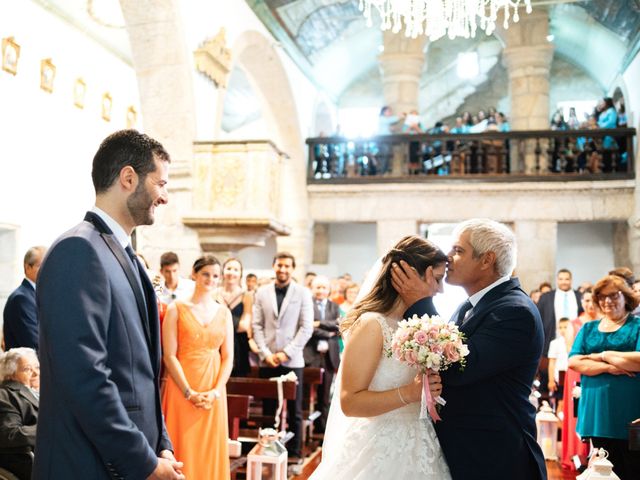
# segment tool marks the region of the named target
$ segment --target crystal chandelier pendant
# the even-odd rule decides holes
[[[373,25],[373,15],[376,11],[381,20],[380,27],[383,31],[390,30],[398,34],[403,28],[407,37],[415,38],[421,35],[426,35],[432,42],[446,35],[451,39],[458,37],[468,38],[475,37],[478,27],[490,36],[495,30],[499,13],[503,13],[503,28],[508,29],[510,18],[516,24],[519,20],[519,8],[524,4],[527,14],[532,12],[531,0],[359,0],[359,9],[363,12],[368,28]]]

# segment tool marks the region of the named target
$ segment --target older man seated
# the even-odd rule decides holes
[[[39,401],[37,390],[39,383],[39,363],[35,351],[29,348],[13,348],[0,356],[0,423],[0,467],[9,471],[22,480],[29,480],[31,475],[33,452],[35,443]]]

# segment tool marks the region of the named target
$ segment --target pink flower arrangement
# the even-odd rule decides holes
[[[431,317],[427,315],[420,317],[414,314],[413,318],[402,320],[399,324],[394,336],[391,348],[392,355],[400,361],[425,373],[429,370],[438,371],[443,371],[458,362],[463,369],[465,363],[465,358],[469,353],[469,349],[464,343],[464,336],[455,324],[446,321],[438,316]]]
[[[427,315],[420,317],[415,315],[411,318],[400,321],[394,335],[389,355],[411,367],[418,369],[423,375],[423,390],[421,418],[426,418],[427,412],[434,422],[440,420],[435,404],[442,406],[446,403],[441,397],[432,398],[428,387],[428,380],[426,376],[429,370],[436,371],[443,371],[458,362],[461,369],[465,366],[465,358],[469,353],[469,349],[464,343],[465,338],[454,323],[447,322],[438,316],[431,317]]]

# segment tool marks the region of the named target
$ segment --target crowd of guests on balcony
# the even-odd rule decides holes
[[[553,115],[550,124],[551,130],[567,130],[584,129],[607,128],[620,128],[627,127],[627,118],[625,108],[624,100],[621,99],[616,106],[611,97],[605,97],[596,104],[592,114],[585,114],[584,119],[580,120],[577,115],[575,107],[570,107],[569,112],[569,116],[565,120],[562,110],[558,109]]]
[[[480,110],[475,114],[466,111],[455,118],[455,123],[452,127],[440,121],[436,122],[434,126],[430,128],[425,127],[418,112],[414,109],[408,113],[395,114],[391,106],[383,106],[380,112],[379,119],[378,135],[385,135],[401,133],[418,134],[424,133],[429,134],[458,134],[492,132],[509,132],[510,128],[507,118],[504,113],[496,111],[495,107],[491,107],[486,110]]]
[[[562,161],[562,152],[568,152],[573,148],[570,144],[568,138],[556,138],[553,143],[552,170],[556,172],[571,171],[576,167],[578,172],[588,172],[592,173],[609,172],[616,170],[621,171],[625,170],[627,166],[627,137],[618,137],[606,136],[601,139],[601,143],[590,137],[578,137],[575,142],[575,148],[578,152],[576,166],[570,165]],[[562,111],[558,110],[553,114],[550,124],[551,131],[563,131],[581,129],[589,130],[621,128],[627,127],[627,119],[625,109],[624,100],[620,99],[616,105],[611,97],[604,97],[596,105],[592,113],[585,115],[583,121],[579,120],[574,107],[569,108],[569,117],[565,119]]]
[[[443,175],[465,173],[507,173],[510,167],[508,162],[510,145],[509,140],[487,138],[473,142],[434,139],[421,141],[410,141],[408,168],[397,170],[401,175],[422,173]],[[596,173],[627,170],[627,137],[598,136],[586,137],[554,137],[549,140],[549,148],[543,147],[541,153],[548,161],[548,171],[555,173]],[[377,141],[360,141],[349,143],[318,143],[314,145],[314,178],[320,178],[386,175],[394,169],[392,143]],[[436,122],[432,127],[427,127],[417,110],[398,113],[390,106],[382,106],[378,118],[377,135],[414,134],[442,135],[447,134],[474,134],[511,131],[508,118],[494,107],[479,110],[475,115],[468,111],[459,114],[451,125],[441,121]],[[622,97],[615,106],[611,97],[605,97],[598,102],[593,112],[580,120],[574,107],[569,108],[569,117],[565,119],[562,110],[558,109],[550,119],[550,130],[559,131],[582,129],[593,130],[626,127],[628,122]],[[454,152],[458,161],[454,166]]]
[[[300,381],[297,397],[288,406],[288,428],[295,436],[286,444],[291,458],[300,459],[302,455],[303,368],[308,367],[324,368],[323,382],[318,388],[316,409],[320,412],[315,431],[323,433],[328,414],[332,382],[339,365],[343,344],[338,332],[338,323],[354,305],[359,287],[348,274],[332,279],[309,272],[304,278],[294,279],[295,257],[285,252],[278,253],[273,260],[273,274],[259,277],[253,273],[244,274],[242,261],[231,257],[221,264],[213,255],[203,255],[192,265],[190,278],[182,277],[178,254],[166,252],[161,255],[158,271],[151,270],[143,256],[137,256],[153,281],[160,315],[163,353],[162,408],[176,457],[182,460],[187,478],[229,478],[228,426],[226,396],[226,385],[230,377],[246,377],[257,373],[261,377],[270,378],[294,372]],[[39,397],[38,328],[35,290],[39,268],[47,251],[44,246],[30,248],[24,258],[25,280],[9,297],[3,312],[4,353],[0,353],[0,465],[21,479],[30,479],[35,445]],[[275,415],[278,402],[265,402],[264,415]]]

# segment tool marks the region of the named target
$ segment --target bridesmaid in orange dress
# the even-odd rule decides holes
[[[584,463],[589,452],[589,444],[581,441],[576,432],[576,427],[577,419],[574,410],[574,403],[572,395],[573,388],[580,380],[581,374],[570,368],[566,372],[565,379],[563,400],[562,441],[562,451],[561,460],[562,468],[575,471],[576,469],[571,457],[578,455]],[[571,327],[566,331],[567,348],[567,352],[571,351],[573,343],[581,327],[586,323],[596,319],[598,315],[595,304],[593,301],[591,289],[587,289],[582,295],[582,306],[584,311],[579,317],[571,321]]]
[[[230,473],[227,440],[228,436],[226,385],[233,366],[233,346],[234,336],[232,318],[228,309],[215,301],[212,294],[218,285],[221,273],[220,262],[210,254],[196,260],[193,267],[194,293],[189,301],[172,303],[166,313],[162,331],[163,349],[163,359],[169,375],[162,396],[162,404],[168,432],[173,444],[175,456],[184,463],[183,473],[189,480],[226,480],[230,478]]]

